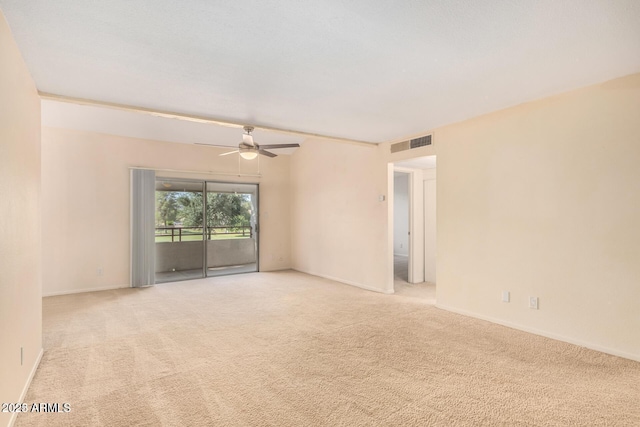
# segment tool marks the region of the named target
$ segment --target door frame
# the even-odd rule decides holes
[[[424,232],[424,280],[436,283],[437,271],[437,182],[437,170],[433,169],[434,172],[423,171],[423,186]],[[433,235],[428,234],[429,230],[428,221],[431,217],[429,211],[433,213]],[[430,185],[433,185],[431,196],[435,205],[435,210],[433,205],[428,203],[429,199],[428,194]],[[432,248],[433,251],[427,250]],[[429,254],[432,256],[428,258]]]

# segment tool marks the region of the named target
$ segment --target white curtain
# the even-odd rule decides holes
[[[149,286],[155,284],[155,170],[131,169],[131,287],[138,287]]]

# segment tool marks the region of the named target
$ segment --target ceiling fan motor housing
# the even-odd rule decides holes
[[[242,137],[243,137],[243,143],[249,145],[254,145],[253,136],[252,138],[251,132],[255,129],[251,126],[245,126],[244,128],[245,132]]]

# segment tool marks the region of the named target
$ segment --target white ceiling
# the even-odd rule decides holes
[[[542,97],[640,71],[640,0],[512,0],[508,1],[424,0],[397,2],[377,0],[282,1],[122,0],[68,0],[46,1],[0,0],[0,5],[40,92],[219,118],[235,122],[275,127],[376,142],[399,139],[467,118]],[[212,135],[230,130],[209,126]]]
[[[234,128],[167,118],[94,106],[86,106],[70,103],[42,100],[42,122],[43,126],[89,131],[122,136],[170,142],[177,142],[193,144],[206,144],[226,146],[237,148],[238,144],[242,141],[242,130]],[[258,130],[253,131],[254,140],[260,145],[297,143],[302,145],[305,138],[300,136]],[[295,148],[269,150],[276,154],[290,154],[294,152]]]

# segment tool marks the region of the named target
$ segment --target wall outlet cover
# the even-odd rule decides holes
[[[510,302],[510,292],[508,291],[502,291],[502,302]]]

